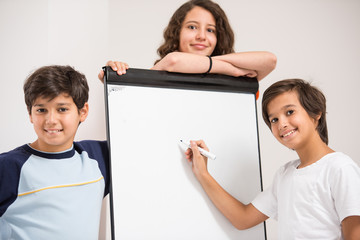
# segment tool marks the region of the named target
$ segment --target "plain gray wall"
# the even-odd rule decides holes
[[[90,114],[85,123],[80,126],[76,139],[105,139],[105,121],[103,87],[96,75],[108,59],[127,61],[134,68],[150,68],[157,58],[156,50],[162,41],[162,32],[172,14],[184,1],[176,0],[136,0],[132,1],[114,0],[31,0],[0,0],[0,70],[2,77],[0,84],[0,96],[2,107],[0,122],[0,152],[8,151],[20,145],[34,141],[36,136],[30,123],[23,99],[22,85],[25,79],[33,70],[44,65],[55,64],[67,64],[86,74],[90,87]],[[219,0],[218,2],[226,12],[236,35],[236,51],[268,50],[276,54],[278,58],[277,68],[267,77],[260,82],[260,93],[264,91],[269,85],[281,79],[297,77],[310,81],[323,90],[327,98],[328,110],[329,145],[334,149],[349,154],[358,164],[360,160],[360,150],[357,138],[360,134],[360,128],[358,124],[360,117],[357,94],[360,84],[360,44],[360,0],[306,0],[302,1],[288,0],[255,1],[247,0]],[[277,142],[263,121],[261,115],[261,94],[258,104],[260,142],[264,186],[269,187],[276,170],[287,161],[297,158],[295,153],[287,149]],[[277,239],[276,221],[267,220],[268,239]],[[101,240],[109,237],[106,230],[108,223],[104,213]]]

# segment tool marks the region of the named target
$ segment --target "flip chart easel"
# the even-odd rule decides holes
[[[105,92],[108,138],[110,153],[111,190],[110,197],[112,239],[179,239],[183,240],[214,239],[266,239],[265,223],[248,230],[240,231],[234,228],[226,218],[216,209],[203,190],[192,172],[191,164],[185,158],[183,146],[179,144],[180,139],[187,140],[203,139],[216,156],[216,160],[208,160],[208,168],[213,177],[231,194],[244,203],[249,203],[262,189],[261,171],[259,149],[256,104],[255,95],[258,89],[257,79],[242,77],[238,78],[220,75],[182,74],[140,69],[129,69],[125,75],[118,75],[108,67],[105,67]]]

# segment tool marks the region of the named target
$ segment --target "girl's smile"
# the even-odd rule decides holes
[[[217,42],[216,31],[216,23],[214,17],[209,11],[197,6],[190,10],[187,14],[182,25],[180,33],[179,46],[179,51],[184,52],[205,55],[211,55],[215,47]]]

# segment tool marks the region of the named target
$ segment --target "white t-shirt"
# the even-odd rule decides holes
[[[334,239],[343,239],[341,231],[341,221],[348,216],[360,215],[360,168],[351,158],[344,154],[339,152],[335,152],[327,155],[318,161],[306,167],[297,169],[301,160],[292,161],[286,164],[277,171],[272,186],[268,189],[258,195],[252,203],[256,208],[264,214],[278,220],[278,229],[279,239],[287,240],[296,239],[322,239],[327,240]]]

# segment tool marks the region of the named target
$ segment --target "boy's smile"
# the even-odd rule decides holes
[[[293,136],[293,134],[298,130],[294,129],[293,130],[287,131],[286,131],[280,136],[285,139],[287,138],[291,138],[289,137]]]
[[[281,143],[287,147],[293,149],[297,151],[305,148],[310,144],[314,144],[318,138],[318,133],[316,129],[317,125],[317,120],[310,117],[306,111],[302,106],[298,99],[297,93],[293,91],[289,91],[281,94],[276,97],[268,104],[268,108],[269,118],[271,125],[271,130],[276,139]]]
[[[38,97],[33,104],[31,111],[30,119],[34,126],[34,128],[38,138],[35,142],[31,144],[32,147],[38,150],[46,152],[60,152],[69,149],[72,145],[79,123],[84,121],[86,119],[88,112],[88,104],[86,103],[79,111],[72,98],[65,94],[61,94],[50,101],[48,98]]]

